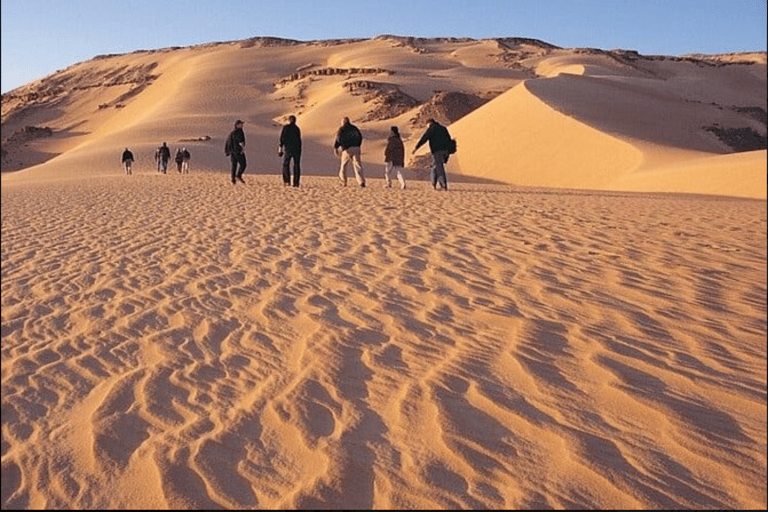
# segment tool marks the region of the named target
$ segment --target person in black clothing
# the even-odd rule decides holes
[[[229,135],[225,147],[225,154],[230,157],[231,163],[231,179],[233,185],[238,181],[245,183],[242,177],[247,164],[244,147],[246,143],[243,128],[244,121],[238,119],[235,123],[235,127]]]
[[[427,129],[413,150],[413,155],[424,144],[428,141],[433,160],[431,171],[431,181],[433,188],[437,189],[438,185],[445,190],[447,190],[447,178],[444,166],[448,159],[450,153],[451,143],[451,138],[447,128],[443,126],[433,119],[429,119]]]
[[[163,174],[167,173],[168,160],[169,162],[171,155],[170,150],[164,141],[162,146],[158,148],[159,162],[161,166]]]
[[[290,115],[288,124],[284,125],[280,135],[278,151],[278,155],[283,157],[282,175],[284,187],[291,184],[290,163],[293,159],[293,187],[299,187],[300,175],[301,174],[300,163],[302,145],[300,128],[296,125],[296,116]]]
[[[134,157],[131,151],[126,147],[122,155],[122,163],[126,172],[126,174],[131,175],[132,173],[132,164],[134,160]]]
[[[339,180],[345,187],[347,183],[346,169],[351,160],[357,181],[360,187],[365,187],[365,181],[361,159],[361,146],[363,137],[359,129],[351,123],[348,117],[343,117],[341,126],[337,132],[334,144],[334,151],[338,156],[340,149],[341,162],[339,174]]]
[[[178,147],[175,157],[175,161],[177,165],[177,167],[178,173],[182,173],[183,156],[182,149]]]

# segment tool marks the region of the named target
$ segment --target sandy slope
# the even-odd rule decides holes
[[[281,125],[289,114],[296,114],[305,138],[304,162],[306,174],[332,176],[338,163],[330,148],[340,118],[347,115],[361,128],[365,136],[363,159],[372,174],[380,175],[388,127],[398,125],[410,150],[421,135],[426,117],[437,117],[450,126],[462,150],[448,167],[451,173],[520,185],[607,190],[671,191],[766,198],[766,150],[739,161],[739,175],[730,172],[730,159],[707,159],[766,145],[766,75],[764,54],[685,57],[644,57],[633,52],[559,49],[538,41],[516,39],[448,40],[385,36],[369,40],[302,42],[267,38],[103,57],[81,63],[3,96],[3,170],[35,167],[32,176],[12,179],[52,179],[72,174],[119,173],[119,154],[129,145],[143,168],[152,168],[154,149],[165,141],[174,149],[186,145],[193,155],[193,169],[225,172],[228,164],[222,153],[223,141],[237,117],[246,121],[251,173],[275,174],[280,166],[274,150]],[[18,140],[26,126],[51,128],[52,136]],[[407,164],[422,168],[427,161],[414,159]],[[678,176],[670,176],[678,162],[682,167]],[[691,179],[692,168],[703,171]]]
[[[630,52],[560,49],[533,40],[425,40],[387,36],[370,40],[305,42],[262,39],[96,58],[3,96],[3,165],[2,186],[2,508],[661,508],[766,508],[766,152],[732,150],[765,137],[765,55],[642,57]],[[406,191],[382,188],[384,138],[390,125],[399,125],[410,152],[430,115],[447,121],[460,149],[448,164],[450,191],[432,191],[418,158],[408,163]],[[347,114],[363,129],[367,188],[339,187],[331,144],[340,116]],[[304,137],[302,188],[282,188],[275,151],[280,125],[289,113],[297,114]],[[249,165],[245,185],[229,185],[222,143],[236,117],[246,120]],[[157,174],[152,155],[162,141],[191,148],[192,174]],[[137,155],[134,176],[124,176],[118,162],[125,145]]]
[[[688,62],[644,61],[619,61],[613,56],[573,53],[543,59],[537,68],[540,78],[528,80],[450,126],[462,148],[456,159],[461,173],[508,181],[520,185],[569,187],[608,190],[671,191],[766,198],[766,150],[750,151],[748,156],[712,157],[728,150],[728,146],[705,127],[716,126],[724,130],[742,127],[764,133],[765,119],[742,107],[752,104],[764,109],[766,98],[765,75],[761,67],[733,66],[724,68]]]
[[[516,184],[524,186],[544,186],[557,181],[562,187],[600,189],[608,189],[615,178],[639,166],[642,160],[642,153],[630,144],[592,128],[556,111],[531,94],[526,84],[521,84],[493,101],[486,108],[482,108],[451,126],[451,133],[461,147],[455,159],[461,169],[471,170],[474,174],[489,178],[499,178],[500,168],[514,169]],[[482,136],[489,138],[484,144],[477,143]],[[514,118],[510,118],[508,112],[515,112]]]

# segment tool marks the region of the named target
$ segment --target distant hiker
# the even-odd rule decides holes
[[[299,187],[300,177],[301,172],[300,165],[301,153],[302,147],[301,132],[299,128],[296,124],[296,117],[290,114],[288,124],[283,125],[279,139],[278,156],[283,156],[282,175],[284,187],[291,184],[290,162],[293,160],[293,187]]]
[[[238,180],[243,183],[245,183],[242,176],[247,165],[245,153],[245,137],[243,129],[243,120],[236,120],[234,129],[230,133],[225,144],[225,155],[230,157],[231,163],[231,183],[235,185]]]
[[[122,163],[124,167],[126,174],[131,175],[132,173],[132,166],[134,159],[133,153],[126,147],[122,155]]]
[[[396,172],[397,178],[400,183],[401,189],[405,189],[405,181],[402,172],[404,168],[405,151],[403,143],[400,136],[398,126],[392,126],[385,150],[385,168],[384,175],[387,188],[391,187],[391,174]]]
[[[168,161],[170,160],[171,155],[170,150],[165,142],[163,142],[162,146],[158,148],[159,169],[160,167],[165,175],[167,172]]]
[[[177,165],[177,167],[178,173],[182,173],[183,156],[182,149],[178,147],[175,157],[175,161]]]
[[[188,174],[189,172],[189,162],[191,158],[190,152],[185,148],[183,148],[182,151],[182,173],[184,174]]]
[[[361,146],[363,137],[359,129],[351,123],[348,117],[343,117],[341,126],[337,132],[334,144],[334,152],[341,157],[341,162],[339,174],[339,180],[345,187],[347,183],[346,169],[351,160],[357,181],[361,187],[365,187],[365,181],[361,159]]]
[[[157,148],[155,152],[154,156],[156,163],[157,168],[157,172],[161,172],[161,159],[160,155],[161,153],[160,148]]]
[[[424,143],[428,142],[433,159],[431,171],[431,182],[434,189],[437,189],[438,185],[447,191],[447,178],[444,166],[448,159],[448,157],[455,149],[455,144],[446,128],[433,119],[428,119],[428,128],[416,145],[413,151],[414,154]]]

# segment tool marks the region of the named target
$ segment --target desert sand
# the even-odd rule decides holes
[[[2,96],[2,509],[201,508],[437,508],[766,509],[766,253],[766,53],[683,57],[642,56],[630,51],[564,49],[529,39],[469,40],[382,37],[376,39],[302,42],[266,38],[101,57],[75,65]],[[460,148],[448,163],[449,191],[434,191],[427,180],[425,149],[407,161],[405,190],[383,187],[383,151],[388,127],[399,125],[409,154],[430,116],[448,125]],[[362,129],[366,188],[339,186],[331,143],[343,114]],[[295,114],[304,137],[303,178],[299,189],[282,187],[276,150],[279,128],[289,114]],[[230,185],[223,141],[237,118],[244,119],[249,162],[245,184]],[[157,173],[152,153],[164,141],[192,152],[191,174]],[[126,146],[137,156],[133,176],[124,175],[119,157]]]

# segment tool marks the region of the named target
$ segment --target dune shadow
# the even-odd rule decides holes
[[[718,126],[719,122],[738,123],[744,127],[761,126],[765,134],[765,125],[748,110],[691,100],[664,89],[663,84],[652,88],[639,82],[635,85],[630,82],[607,79],[603,77],[562,74],[555,77],[525,81],[526,89],[550,107],[563,114],[602,132],[644,141],[663,146],[721,154],[765,148],[765,136],[758,135],[747,138],[743,135],[736,137],[732,129],[726,129]],[[567,98],[580,98],[577,102]],[[731,151],[723,148],[730,147]]]
[[[3,137],[2,150],[2,164],[0,172],[7,173],[19,171],[45,163],[63,154],[59,152],[55,153],[37,150],[29,145],[35,141],[42,139],[64,139],[84,136],[89,132],[75,131],[73,127],[58,131],[54,131],[46,127],[42,128],[37,126],[26,126],[8,135]]]

